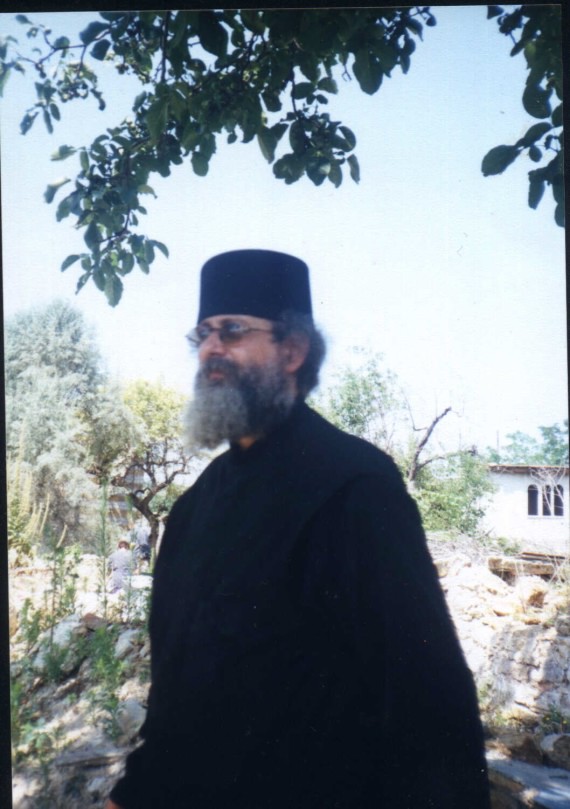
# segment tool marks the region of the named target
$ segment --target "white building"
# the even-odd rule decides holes
[[[485,530],[494,536],[519,541],[523,550],[530,550],[563,554],[568,553],[570,548],[569,495],[569,467],[498,464],[489,464],[489,473],[496,489],[483,521]]]

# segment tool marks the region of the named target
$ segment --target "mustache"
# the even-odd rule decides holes
[[[225,374],[229,380],[233,380],[237,379],[239,375],[239,369],[236,363],[229,359],[221,357],[212,357],[204,361],[197,374],[197,381],[202,382],[208,382],[208,375],[213,372],[221,372]]]

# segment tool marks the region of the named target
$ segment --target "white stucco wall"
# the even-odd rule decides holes
[[[541,495],[539,495],[539,516],[528,516],[528,487],[532,484],[541,485],[530,473],[490,470],[490,477],[497,489],[488,507],[484,521],[484,528],[494,536],[522,541],[524,550],[540,550],[547,552],[568,553],[570,541],[570,528],[569,513],[570,509],[569,478],[567,474],[560,479],[559,483],[563,488],[564,516],[542,516]]]

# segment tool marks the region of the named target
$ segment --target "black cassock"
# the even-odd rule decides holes
[[[126,773],[110,794],[125,809],[463,809],[489,809],[489,800],[483,742],[473,681],[462,654],[427,547],[418,512],[392,459],[371,445],[339,431],[300,402],[286,423],[245,451],[236,446],[216,458],[171,511],[156,564],[150,625],[152,648],[152,682],[142,744],[127,758]]]

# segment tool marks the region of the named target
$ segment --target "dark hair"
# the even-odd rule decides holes
[[[324,339],[321,333],[314,324],[310,316],[296,312],[286,311],[274,325],[273,330],[274,339],[280,342],[293,335],[300,334],[308,338],[309,347],[306,359],[297,372],[296,379],[299,392],[303,399],[318,385],[320,369],[326,353],[326,347]]]

